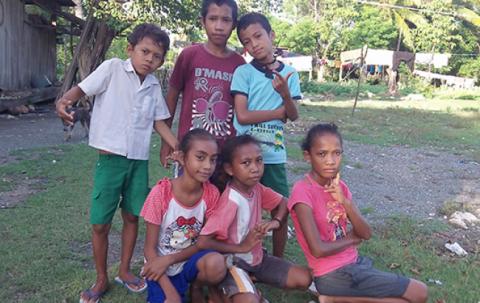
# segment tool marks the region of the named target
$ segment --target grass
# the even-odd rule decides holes
[[[0,192],[9,191],[27,179],[39,182],[33,183],[38,192],[14,207],[0,210],[0,302],[76,302],[80,291],[93,283],[95,273],[91,262],[90,239],[90,228],[88,215],[93,169],[97,154],[85,145],[80,144],[15,152],[12,156],[16,161],[0,166]],[[431,146],[480,159],[480,122],[478,110],[480,106],[476,101],[459,101],[438,100],[434,101],[361,101],[354,116],[350,116],[352,101],[314,102],[301,106],[302,121],[309,125],[320,121],[334,121],[340,125],[346,139],[364,143],[386,145]],[[389,219],[385,225],[376,226],[376,236],[360,248],[361,253],[374,258],[377,268],[388,269],[393,262],[401,266],[392,270],[424,281],[431,279],[442,281],[442,285],[429,284],[432,303],[442,299],[449,302],[478,302],[477,284],[480,278],[480,260],[478,254],[471,254],[465,258],[451,258],[435,241],[435,234],[449,232],[449,227],[432,220],[421,222],[399,217]],[[271,302],[305,303],[312,299],[310,295],[299,292],[287,292],[261,287]],[[102,302],[144,302],[144,296],[130,295],[122,288],[113,284]],[[154,139],[150,164],[151,184],[168,173],[160,167],[158,159],[158,140]],[[304,132],[300,129],[294,129],[300,136],[288,136],[288,149],[290,160],[303,161],[302,153],[298,145]],[[286,256],[293,261],[305,264],[303,254],[295,241],[290,241],[286,250]],[[120,218],[116,215],[111,232],[118,234],[121,228]],[[115,275],[118,264],[114,263],[109,270],[112,279]],[[372,213],[375,209],[361,209],[365,213]],[[144,237],[144,228],[140,229],[140,237]],[[133,269],[138,270],[141,264],[137,263]],[[450,210],[451,206],[446,206],[445,211]]]
[[[356,110],[352,118],[353,101],[317,101],[313,99],[304,103],[300,107],[300,115],[303,121],[308,125],[317,123],[321,121],[328,122],[336,122],[346,139],[362,143],[384,145],[401,145],[415,147],[426,146],[472,156],[475,160],[480,161],[480,115],[480,102],[476,101],[456,100],[392,101],[359,101]]]

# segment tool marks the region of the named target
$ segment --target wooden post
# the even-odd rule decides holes
[[[366,44],[361,50],[361,55],[360,72],[359,77],[357,83],[357,89],[354,104],[351,115],[353,117],[356,107],[358,99],[360,87],[361,80],[363,73],[363,68],[366,55],[368,51],[368,47]],[[365,53],[364,51],[365,48]]]

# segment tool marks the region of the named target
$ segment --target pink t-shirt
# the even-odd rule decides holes
[[[203,44],[197,44],[184,49],[177,59],[170,80],[170,85],[178,90],[182,91],[182,99],[179,123],[178,135],[179,141],[190,129],[197,128],[202,128],[208,131],[214,135],[222,147],[224,141],[229,137],[233,137],[235,133],[233,125],[233,99],[230,92],[230,86],[234,70],[239,66],[245,63],[243,57],[236,53],[232,53],[229,57],[225,58],[216,57],[207,51]]]
[[[276,207],[282,201],[283,197],[271,189],[260,184],[257,184],[249,195],[241,192],[229,184],[221,195],[218,208],[206,223],[201,232],[201,235],[215,235],[217,239],[233,244],[238,244],[242,242],[249,232],[257,223],[261,222],[262,209],[270,211]],[[262,260],[263,255],[261,242],[250,251],[251,252],[234,255],[241,258],[252,266],[258,265]]]
[[[327,242],[333,242],[346,236],[348,219],[346,212],[342,204],[334,200],[330,193],[325,192],[323,187],[315,181],[307,174],[305,178],[295,183],[288,204],[288,208],[291,213],[292,220],[294,224],[297,236],[297,240],[305,254],[309,267],[313,270],[314,276],[320,276],[352,263],[356,261],[358,254],[356,247],[352,246],[336,254],[325,257],[316,258],[311,253],[307,242],[304,236],[296,214],[294,210],[294,206],[299,203],[303,203],[312,209],[314,220],[320,234],[321,240]],[[344,182],[340,180],[340,186],[346,198],[351,200],[351,194],[348,188]]]
[[[157,251],[158,255],[168,255],[182,250],[195,243],[204,223],[212,214],[217,205],[219,193],[216,187],[208,182],[205,182],[203,186],[203,194],[200,200],[192,206],[185,206],[173,196],[172,183],[167,177],[158,182],[148,195],[140,215],[148,222],[160,226],[160,230]],[[167,271],[168,276],[172,276],[178,274],[182,269],[185,262],[181,262],[170,266]]]

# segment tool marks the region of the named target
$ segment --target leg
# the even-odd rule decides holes
[[[281,226],[280,228],[273,231],[272,242],[273,240],[273,255],[280,258],[283,258],[285,248],[288,237],[288,213],[282,221]],[[271,218],[275,217],[277,211],[276,209],[271,212]]]
[[[290,289],[299,289],[306,290],[310,285],[312,281],[311,274],[308,268],[301,266],[297,265],[293,265],[289,270],[287,276],[286,287]]]
[[[260,181],[264,185],[272,189],[283,196],[288,198],[289,194],[289,189],[286,172],[285,164],[265,164],[264,174]],[[272,239],[273,243],[273,255],[277,257],[282,258],[288,237],[288,214],[284,220],[283,220],[280,228],[273,231],[273,235]],[[275,216],[276,212],[272,210],[271,214],[272,218]]]
[[[358,297],[333,297],[321,295],[319,297],[319,303],[407,303],[409,302],[404,299],[400,298],[380,298]]]
[[[95,263],[96,273],[97,274],[96,281],[94,285],[90,290],[95,293],[102,293],[107,289],[108,285],[107,263],[108,245],[108,235],[111,225],[112,224],[92,224],[92,241],[93,255]],[[84,303],[92,303],[88,301],[88,296],[86,292],[82,292],[81,297],[84,301]]]
[[[121,280],[125,282],[134,290],[138,290],[144,288],[146,282],[142,280],[138,281],[135,276],[130,271],[130,264],[133,254],[136,242],[138,229],[138,217],[122,209],[123,228],[122,229],[121,257],[119,269],[119,276]],[[128,281],[135,281],[137,283],[128,283]]]
[[[197,279],[199,281],[203,284],[210,285],[216,285],[222,281],[226,274],[226,267],[224,258],[220,253],[212,252],[205,255],[198,260],[197,265],[198,272]]]
[[[402,297],[408,301],[408,302],[417,303],[422,303],[427,302],[428,298],[428,290],[427,286],[423,283],[419,281],[414,279],[410,279],[410,282],[405,292]]]
[[[234,295],[231,300],[232,302],[233,303],[259,303],[260,301],[260,297],[259,299],[258,295],[250,293],[241,293]]]

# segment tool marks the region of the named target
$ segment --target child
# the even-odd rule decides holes
[[[216,207],[219,193],[215,186],[207,182],[215,169],[218,152],[218,148],[215,138],[204,129],[194,129],[186,134],[181,141],[179,160],[184,169],[183,175],[172,180],[166,178],[160,181],[151,191],[140,214],[146,221],[145,257],[147,262],[143,272],[148,284],[148,296],[147,301],[151,303],[172,302],[180,302],[185,300],[185,293],[190,285],[197,277],[200,282],[213,285],[219,283],[225,275],[226,271],[223,255],[209,251],[198,251],[194,244],[201,229]]]
[[[310,129],[302,146],[305,160],[311,164],[311,172],[294,185],[288,205],[297,233],[297,239],[313,272],[315,286],[320,295],[320,302],[427,302],[427,287],[421,282],[391,273],[380,271],[372,267],[372,261],[358,255],[356,246],[371,237],[371,229],[367,222],[351,199],[351,194],[346,184],[339,179],[339,170],[343,151],[342,138],[335,124],[319,124]],[[349,222],[352,226],[351,230],[346,229]]]
[[[286,199],[271,189],[260,184],[259,181],[263,174],[264,168],[262,153],[260,145],[256,139],[249,135],[242,135],[227,141],[222,152],[224,169],[231,178],[220,198],[218,211],[211,217],[202,230],[198,242],[198,246],[203,249],[209,248],[224,253],[232,254],[228,257],[230,267],[226,277],[219,285],[223,292],[235,302],[259,302],[259,296],[249,276],[253,276],[256,281],[266,283],[279,288],[294,288],[305,289],[311,284],[311,277],[308,269],[291,263],[285,260],[269,255],[263,250],[261,240],[269,230],[279,229],[287,214]],[[271,221],[261,222],[262,208],[269,211],[276,209],[276,215]]]
[[[265,171],[260,183],[271,188],[285,197],[289,197],[289,191],[285,167],[286,159],[286,151],[284,143],[284,123],[288,120],[296,120],[298,116],[295,100],[301,98],[298,73],[291,67],[283,64],[275,58],[272,44],[275,36],[267,19],[264,15],[257,13],[250,13],[243,16],[238,22],[237,31],[239,39],[250,55],[254,58],[250,64],[246,64],[240,67],[235,71],[232,82],[231,89],[234,99],[235,114],[234,125],[238,135],[249,134],[253,136],[261,143],[265,166]],[[273,251],[274,256],[282,256],[287,237],[287,217],[285,217],[280,231],[274,233],[273,240],[274,244]]]
[[[138,216],[148,193],[148,161],[152,126],[173,149],[177,144],[177,140],[163,120],[171,117],[163,98],[158,80],[151,73],[163,64],[166,53],[169,48],[169,36],[154,24],[143,24],[136,27],[129,36],[127,51],[130,58],[125,61],[115,58],[104,62],[90,75],[80,83],[65,93],[56,104],[58,115],[67,123],[73,123],[73,113],[66,110],[84,96],[96,96],[91,122],[89,145],[99,150],[99,159],[96,165],[90,217],[92,232],[93,253],[95,262],[97,277],[94,285],[81,293],[80,301],[85,303],[98,302],[108,288],[107,264],[108,236],[114,214],[119,204],[122,209],[123,223],[121,257],[119,274],[114,280],[133,292],[143,292],[147,286],[144,280],[134,276],[130,271],[130,263],[137,238]]]
[[[201,21],[207,36],[207,42],[203,44],[198,44],[185,48],[177,58],[170,81],[170,85],[166,99],[172,117],[169,121],[170,126],[174,116],[178,101],[179,95],[182,94],[182,99],[178,130],[178,137],[179,141],[191,128],[201,128],[205,129],[215,136],[221,149],[226,138],[234,136],[233,122],[233,100],[229,90],[234,70],[245,62],[242,56],[227,48],[227,42],[236,24],[238,11],[237,5],[234,0],[202,0]],[[167,145],[162,145],[162,164],[167,165],[166,157],[171,151]],[[216,174],[212,180],[217,186],[217,179]]]

